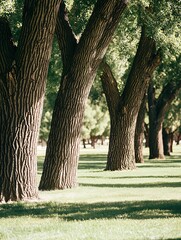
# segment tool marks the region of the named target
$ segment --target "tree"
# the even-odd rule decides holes
[[[134,139],[135,157],[135,162],[138,163],[144,163],[143,152],[143,142],[144,138],[145,122],[144,123],[146,110],[147,95],[145,94],[142,101],[138,114],[138,116],[136,122],[135,135]]]
[[[155,41],[147,36],[143,26],[139,44],[136,55],[133,62],[125,87],[121,96],[118,88],[116,80],[113,75],[110,66],[105,62],[102,64],[103,74],[101,79],[103,87],[105,93],[110,114],[111,125],[109,146],[108,157],[107,161],[106,170],[126,170],[135,168],[135,163],[134,140],[135,131],[137,115],[144,95],[153,72],[160,62],[160,55],[156,50]]]
[[[178,93],[178,96],[172,103],[165,115],[163,125],[163,139],[164,155],[166,156],[170,156],[171,152],[173,152],[173,144],[175,137],[178,134],[180,126],[181,126],[181,121],[180,117],[181,113],[181,100],[180,102],[181,96],[181,90],[179,95]]]
[[[54,108],[51,127],[43,170],[43,172],[39,188],[42,190],[58,189],[71,188],[77,186],[77,168],[79,156],[79,140],[85,104],[99,65],[103,57],[110,42],[115,29],[119,23],[120,17],[127,5],[127,1],[113,0],[114,1],[104,0],[98,0],[95,6],[91,16],[77,44],[75,36],[69,24],[64,3],[62,2],[63,7],[60,9],[57,23],[56,32],[62,56],[63,66],[63,70],[60,87]]]
[[[173,43],[171,35],[178,36],[178,14],[174,4],[170,2],[164,3],[163,2],[158,4],[156,1],[140,1],[139,10],[137,13],[139,17],[138,23],[142,25],[142,33],[137,52],[124,89],[122,95],[120,96],[119,87],[114,76],[113,75],[111,69],[106,62],[103,66],[103,74],[102,78],[103,86],[106,96],[110,114],[111,122],[111,129],[108,158],[106,169],[109,170],[135,169],[134,145],[133,141],[134,137],[136,120],[137,116],[144,93],[145,94],[153,72],[160,62],[159,46],[164,51]],[[172,25],[172,29],[176,29],[173,34],[168,27]],[[174,19],[174,13],[177,17]],[[157,42],[157,48],[155,47]]]
[[[181,87],[180,70],[180,58],[181,56],[178,57],[175,57],[175,60],[173,60],[167,64],[165,68],[164,67],[163,69],[161,65],[161,71],[162,70],[160,74],[162,78],[164,78],[165,83],[160,94],[156,97],[156,89],[153,82],[151,83],[150,84],[148,92],[149,114],[149,144],[150,154],[149,158],[151,159],[158,158],[160,159],[164,159],[164,151],[163,144],[162,131],[163,123],[165,115],[169,108],[172,102],[175,98],[179,92]]]
[[[60,0],[47,0],[43,1],[29,0],[25,0],[24,4],[21,33],[20,33],[17,46],[13,43],[9,22],[6,17],[0,16],[0,143],[1,147],[0,156],[0,200],[10,201],[14,201],[35,198],[37,197],[36,174],[36,147],[42,107],[45,89],[46,79],[53,37]]]

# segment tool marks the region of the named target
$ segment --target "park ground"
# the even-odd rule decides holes
[[[106,159],[107,146],[99,146],[95,149],[81,149],[81,155],[79,164],[78,177],[79,187],[72,189],[39,192],[39,201],[33,202],[0,204],[0,240],[68,240],[97,240],[162,239],[181,239],[181,146],[174,146],[174,153],[169,157],[164,160],[148,160],[148,149],[144,150],[145,164],[137,164],[137,169],[132,171],[113,171],[115,172],[104,171]],[[39,149],[38,168],[38,181],[40,180],[44,156],[44,149]]]

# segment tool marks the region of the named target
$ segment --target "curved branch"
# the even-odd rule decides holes
[[[70,67],[75,50],[75,49],[77,45],[77,41],[72,29],[69,23],[66,6],[65,5],[64,1],[62,1],[60,5],[57,21],[56,28],[55,32],[56,32],[58,42],[62,57],[63,65],[63,76],[65,76],[67,74],[68,70]]]
[[[117,86],[117,82],[113,75],[113,74],[110,67],[106,61],[104,61],[101,63],[101,67],[103,72],[101,76],[101,80],[104,93],[105,93],[106,99],[108,106],[110,114],[114,116],[117,109],[119,105],[120,98],[120,94]]]

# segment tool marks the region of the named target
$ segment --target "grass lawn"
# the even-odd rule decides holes
[[[175,146],[172,156],[163,161],[155,160],[147,160],[147,151],[145,151],[145,164],[137,164],[137,169],[133,171],[117,171],[113,172],[103,171],[106,161],[106,148],[99,148],[94,150],[90,149],[81,150],[81,158],[79,164],[78,177],[79,187],[75,189],[70,189],[58,191],[45,191],[39,193],[40,200],[36,202],[0,204],[0,240],[49,240],[53,239],[68,240],[97,240],[162,239],[181,239],[181,146]],[[40,156],[38,164],[38,179],[40,179],[43,161],[43,157]]]

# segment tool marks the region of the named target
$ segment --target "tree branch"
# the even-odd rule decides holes
[[[128,105],[132,108],[134,108],[135,103],[139,106],[144,95],[147,90],[149,84],[153,73],[156,68],[159,64],[160,62],[159,58],[160,54],[156,52],[156,45],[154,39],[151,38],[146,35],[145,29],[143,26],[140,39],[138,47],[132,66],[127,80],[126,85],[123,92],[122,97],[123,104]],[[132,92],[135,88],[134,95]],[[132,89],[132,91],[129,90]]]
[[[110,114],[115,115],[115,111],[116,111],[119,105],[120,98],[120,94],[117,86],[117,82],[113,75],[113,74],[110,67],[106,61],[102,61],[101,66],[103,72],[101,76],[101,79],[103,90],[105,94],[108,106],[110,113]]]
[[[157,101],[156,109],[157,113],[158,119],[163,119],[166,111],[167,111],[171,103],[174,99],[180,90],[181,88],[181,80],[177,81],[172,81],[167,84],[163,89]]]
[[[98,44],[97,48],[97,52],[96,57],[97,59],[101,58],[104,54],[113,35],[120,20],[121,15],[127,6],[128,2],[129,1],[118,1],[115,6],[112,13],[112,16],[109,21],[108,21],[101,38]],[[109,35],[107,34],[109,31]]]
[[[12,35],[9,24],[8,20],[6,18],[0,17],[0,53],[0,74],[5,74],[10,71],[12,63],[14,59],[15,47],[12,40]]]
[[[77,45],[77,41],[72,29],[69,23],[66,6],[65,5],[64,1],[62,1],[60,5],[57,21],[56,28],[55,32],[56,32],[58,42],[62,57],[63,65],[63,71],[64,71],[62,75],[64,76],[67,74],[68,70],[70,67],[75,50],[75,49]]]
[[[76,58],[77,62],[82,57],[86,59],[86,61],[82,67],[85,67],[85,63],[92,68],[96,69],[100,63],[104,55],[111,38],[116,27],[119,21],[119,18],[124,9],[126,8],[127,4],[124,0],[98,0],[94,8],[93,12],[83,33],[79,42],[76,53],[78,53]]]

